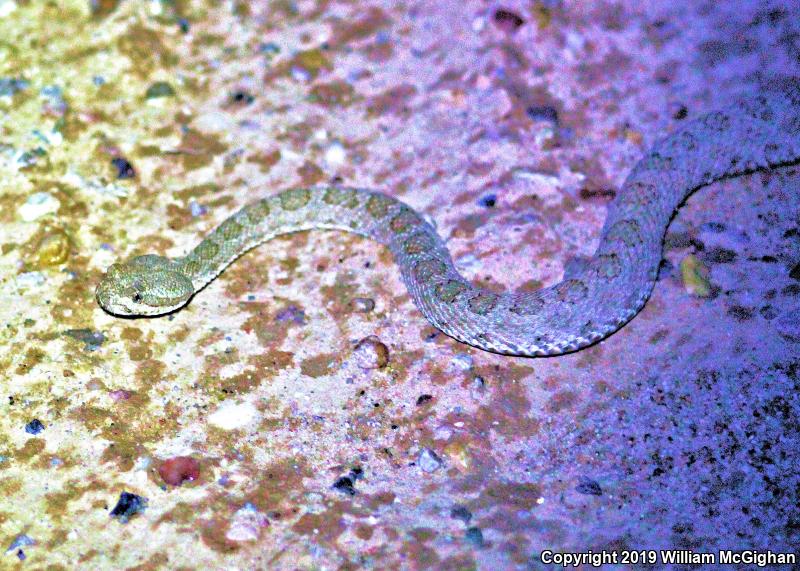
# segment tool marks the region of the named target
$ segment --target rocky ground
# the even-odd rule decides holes
[[[180,256],[240,205],[289,187],[335,181],[379,189],[404,200],[434,221],[466,276],[490,288],[532,289],[557,281],[571,256],[592,254],[608,203],[633,164],[659,135],[778,76],[800,75],[800,31],[794,2],[396,1],[116,2],[0,0],[0,513],[1,569],[547,569],[541,551],[673,549],[715,552],[720,549],[792,550],[800,543],[798,296],[800,292],[800,172],[792,166],[716,184],[691,197],[669,228],[659,282],[645,310],[619,333],[591,348],[554,359],[507,358],[477,350],[437,333],[413,306],[386,249],[351,235],[316,231],[276,239],[240,259],[185,309],[167,318],[124,320],[105,314],[94,301],[94,287],[107,266],[120,257],[149,252]]]

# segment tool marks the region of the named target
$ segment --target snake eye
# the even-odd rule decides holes
[[[141,294],[138,292],[137,292],[133,294],[132,299],[133,301],[137,303],[141,302],[142,298]]]

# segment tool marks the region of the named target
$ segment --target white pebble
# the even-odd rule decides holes
[[[23,205],[19,207],[18,212],[23,221],[28,222],[33,221],[43,216],[57,211],[60,206],[60,202],[50,194],[45,192],[39,192],[31,195]]]
[[[0,18],[5,17],[9,15],[17,9],[17,3],[13,0],[0,0]]]
[[[206,133],[227,133],[232,131],[233,121],[231,117],[227,114],[219,112],[208,112],[196,117],[193,121],[193,126],[200,131]]]
[[[338,142],[333,142],[327,149],[324,156],[324,160],[329,167],[337,167],[343,165],[346,159],[346,149]]]
[[[472,356],[467,354],[462,353],[455,356],[451,361],[454,366],[462,370],[468,370],[472,368],[474,363]]]
[[[251,423],[258,416],[258,411],[251,402],[238,403],[230,400],[222,402],[215,412],[208,417],[208,422],[224,430],[232,430],[243,427]]]
[[[17,285],[24,288],[35,287],[42,285],[46,282],[46,276],[42,272],[36,271],[20,274],[16,279]]]
[[[267,517],[256,509],[252,504],[248,503],[234,513],[228,532],[226,534],[227,539],[233,541],[256,541],[259,537],[260,529],[269,525]]]
[[[420,454],[418,460],[418,464],[423,471],[427,473],[431,473],[437,470],[441,467],[442,463],[441,459],[431,450],[425,447]]]

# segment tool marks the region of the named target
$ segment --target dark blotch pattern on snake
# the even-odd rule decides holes
[[[587,262],[568,272],[563,282],[536,292],[495,294],[475,287],[459,275],[444,244],[431,225],[408,206],[379,192],[333,186],[293,189],[248,205],[223,223],[186,256],[174,260],[150,254],[112,265],[97,289],[96,299],[107,312],[123,316],[164,314],[180,308],[244,252],[280,234],[319,228],[346,230],[371,238],[389,247],[415,304],[433,325],[462,342],[496,353],[529,356],[554,355],[580,349],[612,334],[641,310],[652,291],[662,253],[663,235],[677,207],[696,189],[721,179],[800,161],[800,87],[793,81],[776,90],[744,100],[689,122],[653,147],[632,170],[609,210],[597,251]]]

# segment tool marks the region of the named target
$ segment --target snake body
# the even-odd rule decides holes
[[[414,303],[434,326],[460,341],[485,350],[509,355],[532,356],[556,355],[586,347],[618,330],[641,310],[650,295],[657,276],[665,232],[676,209],[696,189],[721,179],[796,162],[800,159],[800,87],[791,82],[777,90],[743,100],[689,122],[657,144],[636,164],[609,208],[597,250],[591,258],[568,269],[561,283],[534,292],[498,294],[473,286],[458,273],[444,243],[432,226],[408,205],[379,192],[334,186],[291,189],[248,205],[224,221],[185,257],[170,259],[153,254],[111,265],[96,291],[97,301],[107,312],[120,316],[157,315],[177,310],[244,252],[280,234],[313,229],[334,229],[355,232],[388,246]]]

